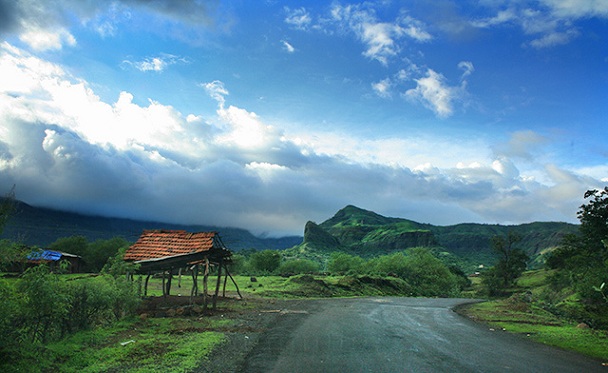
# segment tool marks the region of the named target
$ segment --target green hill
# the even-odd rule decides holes
[[[437,226],[419,223],[407,219],[387,217],[350,205],[338,211],[332,218],[320,224],[310,222],[306,224],[304,239],[302,243],[287,251],[295,256],[302,256],[310,258],[327,257],[331,252],[340,251],[365,257],[372,257],[412,247],[431,247],[444,256],[456,256],[455,261],[465,261],[469,269],[481,264],[486,266],[492,265],[495,259],[491,246],[491,238],[498,235],[507,235],[510,231],[523,237],[518,246],[532,258],[531,264],[542,260],[541,253],[558,245],[565,234],[578,232],[578,226],[573,224],[552,222],[540,222],[518,225],[461,224],[449,226]]]

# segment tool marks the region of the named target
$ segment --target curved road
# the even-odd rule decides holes
[[[270,329],[263,334],[258,344],[246,358],[242,372],[287,372],[291,373],[322,372],[527,372],[608,372],[608,368],[602,366],[601,362],[573,353],[531,342],[523,337],[492,331],[461,316],[452,311],[453,307],[471,301],[461,299],[386,298],[365,298],[361,299],[333,299],[295,302],[287,309],[282,310]]]

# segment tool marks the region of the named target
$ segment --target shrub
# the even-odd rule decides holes
[[[307,274],[318,273],[320,268],[319,264],[310,260],[304,259],[293,259],[285,262],[281,264],[278,271],[280,275],[286,275]]]
[[[327,264],[327,269],[329,273],[337,275],[354,274],[362,274],[363,272],[365,261],[360,257],[338,252],[331,253],[331,255],[329,260]]]
[[[272,250],[264,250],[251,254],[249,260],[249,264],[252,271],[257,274],[271,274],[275,272],[279,267],[281,263],[282,256],[278,251]]]

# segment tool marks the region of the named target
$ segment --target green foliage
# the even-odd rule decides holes
[[[361,274],[364,272],[364,268],[365,260],[360,257],[341,252],[332,253],[328,262],[327,263],[327,269],[329,273],[336,275],[357,274]]]
[[[82,278],[68,277],[51,273],[47,265],[40,265],[29,269],[18,279],[9,281],[4,279],[0,279],[0,295],[3,299],[0,303],[0,326],[3,332],[0,336],[0,361],[10,364],[16,361],[39,358],[37,354],[42,344],[58,340],[75,332],[109,324],[125,316],[133,314],[140,300],[136,285],[124,276],[116,278],[109,276],[90,276]]]
[[[454,273],[440,260],[433,255],[430,249],[426,248],[411,248],[405,252],[400,252],[387,255],[372,259],[367,263],[373,272],[383,275],[396,276],[403,279],[411,286],[413,295],[422,296],[455,296],[459,294],[465,283],[458,275]]]
[[[270,274],[274,273],[279,267],[281,263],[282,257],[280,252],[273,250],[263,250],[252,254],[249,259],[250,268],[254,273],[261,274]]]
[[[87,245],[86,262],[90,272],[99,272],[104,266],[107,263],[108,259],[114,256],[122,249],[122,254],[131,244],[122,237],[115,237],[108,240],[97,240]]]
[[[278,271],[280,275],[284,275],[311,274],[318,273],[320,269],[319,264],[313,261],[305,259],[292,259],[294,260],[289,260],[282,263],[279,268]]]
[[[241,274],[247,272],[247,259],[244,255],[238,254],[233,254],[230,259],[229,265],[229,269],[232,275],[233,274]]]
[[[505,291],[508,287],[512,286],[517,279],[523,272],[526,269],[528,257],[522,250],[514,247],[521,240],[521,236],[510,232],[507,237],[501,236],[495,236],[492,240],[493,249],[497,254],[499,258],[498,262],[491,268],[487,271],[483,273],[482,280],[490,295],[496,295]]]
[[[125,254],[129,247],[127,246],[123,246],[116,252],[114,256],[108,258],[105,265],[103,267],[101,272],[107,274],[114,276],[114,277],[125,276],[128,274],[132,274],[138,269],[139,265],[124,261],[123,259]]]
[[[67,319],[69,312],[69,294],[64,283],[60,282],[57,275],[51,274],[47,266],[40,265],[29,269],[23,274],[22,279],[19,283],[17,288],[23,297],[20,301],[20,310],[22,318],[20,328],[27,339],[33,342],[45,342],[51,339],[61,336],[62,332],[61,328],[63,320]]]
[[[608,328],[608,304],[605,291],[600,285],[608,283],[608,247],[606,243],[608,239],[608,186],[601,190],[588,190],[583,197],[588,200],[586,204],[583,204],[578,212],[578,217],[581,223],[579,234],[567,236],[564,240],[562,246],[555,250],[547,261],[547,266],[558,271],[553,277],[552,287],[557,291],[568,288],[574,290],[578,295],[587,315],[593,319],[587,322],[597,327]]]
[[[21,244],[5,239],[0,241],[0,271],[11,270],[20,270],[24,267],[24,263],[27,256],[31,252],[31,248],[29,248]]]
[[[100,272],[107,262],[109,258],[114,257],[120,249],[126,250],[131,244],[122,237],[116,237],[106,240],[97,240],[91,243],[83,236],[71,236],[61,238],[57,240],[48,247],[52,250],[59,251],[81,256],[84,261],[84,272]]]

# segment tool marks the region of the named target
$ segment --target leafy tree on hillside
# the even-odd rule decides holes
[[[116,237],[106,240],[97,240],[89,244],[87,248],[87,268],[93,272],[99,272],[108,261],[108,259],[113,257],[122,249],[126,250],[131,245],[128,241],[121,237]]]
[[[364,267],[365,261],[360,257],[351,255],[346,253],[339,252],[335,252],[331,254],[331,255],[329,260],[327,264],[327,269],[330,273],[338,275],[353,274],[358,274],[362,273]]]
[[[309,274],[318,273],[320,268],[319,264],[311,260],[305,259],[294,259],[283,262],[278,269],[279,275],[288,275],[288,276],[300,274]]]
[[[252,270],[256,272],[261,274],[274,273],[279,267],[281,263],[282,257],[281,253],[277,251],[273,250],[263,250],[252,254],[249,259],[249,263]]]
[[[511,232],[506,236],[495,236],[492,240],[492,246],[499,258],[497,263],[491,268],[483,274],[482,280],[491,296],[497,294],[513,285],[517,279],[523,272],[527,266],[528,257],[523,250],[514,247],[521,240],[521,236]]]
[[[81,256],[83,259],[85,272],[100,272],[107,262],[109,258],[113,257],[118,253],[119,249],[125,248],[129,246],[129,242],[121,237],[116,237],[106,240],[100,239],[91,243],[83,236],[72,236],[60,238],[50,245],[50,250],[60,251]]]
[[[581,223],[578,235],[569,235],[564,241],[562,246],[553,252],[547,261],[547,266],[558,271],[553,278],[555,287],[573,286],[583,300],[588,310],[599,314],[607,311],[604,290],[598,291],[602,284],[608,283],[608,247],[605,243],[608,239],[608,186],[601,190],[588,190],[583,197],[589,201],[579,207],[578,216]],[[608,325],[608,320],[603,321]]]

